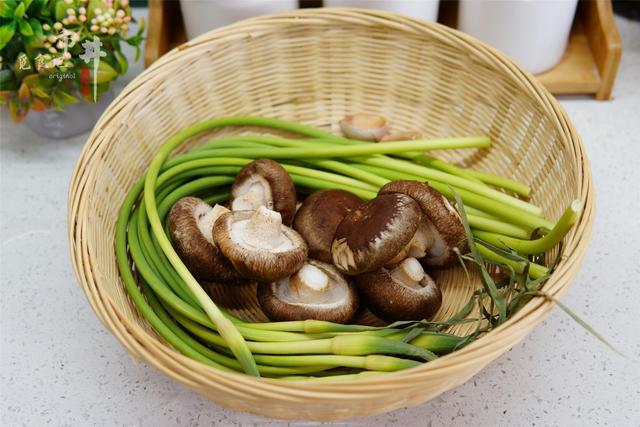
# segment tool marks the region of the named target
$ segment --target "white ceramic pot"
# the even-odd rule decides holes
[[[180,0],[181,8],[186,28],[187,36],[191,39],[210,30],[237,22],[237,21],[257,16],[297,9],[298,5],[298,0]]]
[[[323,0],[324,7],[350,7],[376,9],[390,11],[409,16],[434,22],[437,20],[439,0]]]
[[[536,74],[549,70],[559,62],[565,51],[578,0],[461,0],[459,6],[458,26],[460,30],[473,36],[497,48],[510,56],[531,73]]]

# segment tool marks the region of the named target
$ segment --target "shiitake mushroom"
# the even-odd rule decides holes
[[[214,241],[212,232],[214,221],[229,210],[219,205],[212,207],[202,200],[195,197],[184,197],[174,204],[168,213],[168,225],[170,237],[175,250],[187,267],[196,278],[202,281],[241,282],[245,280],[224,256]]]
[[[458,253],[464,254],[467,250],[465,230],[457,211],[445,197],[426,183],[408,180],[396,180],[385,185],[380,189],[379,194],[404,194],[410,197],[418,203],[422,211],[423,217],[421,230],[423,241],[415,240],[414,251],[424,250],[424,254],[415,251],[412,255],[419,259],[426,266],[437,268],[445,268],[454,265],[458,260]],[[406,252],[410,253],[411,247]]]
[[[367,113],[357,113],[355,114],[345,116],[339,123],[342,133],[349,138],[367,141],[379,141],[389,133],[386,123],[386,119],[383,117],[378,115]]]
[[[307,258],[307,245],[301,236],[294,230],[282,224],[281,214],[262,206],[254,211],[234,211],[223,214],[218,218],[213,227],[213,236],[222,253],[240,273],[244,277],[259,281],[274,281],[289,276],[301,268]]]
[[[293,181],[284,168],[276,161],[269,159],[258,159],[244,166],[236,177],[230,191],[230,206],[233,211],[256,210],[262,206],[280,213],[282,217],[282,223],[288,226],[292,223],[296,210],[296,191]]]
[[[341,272],[352,275],[360,274],[377,270],[391,261],[406,247],[415,235],[421,220],[421,213],[420,206],[410,197],[401,193],[391,193],[380,195],[363,205],[353,210],[341,221],[336,230],[333,240],[331,249],[333,263]]]
[[[359,275],[355,277],[355,282],[359,291],[365,299],[370,310],[378,317],[388,322],[402,320],[416,320],[429,319],[435,314],[442,304],[442,294],[440,288],[432,278],[427,275],[419,261],[415,258],[409,257],[397,265],[391,268],[383,268],[373,272]]]
[[[302,268],[289,277],[270,282],[263,282],[258,285],[257,298],[263,310],[269,319],[273,321],[288,321],[312,319],[340,323],[346,323],[353,317],[358,307],[358,295],[349,279],[341,274],[333,265],[316,260],[309,259]]]
[[[294,219],[293,227],[305,240],[309,248],[309,257],[328,263],[332,262],[331,247],[334,235],[338,226],[347,214],[365,202],[354,194],[344,190],[336,189],[315,191],[306,198],[298,210]]]

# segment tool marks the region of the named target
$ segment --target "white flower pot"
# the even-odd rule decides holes
[[[394,12],[408,16],[435,22],[437,19],[439,0],[323,0],[324,7],[351,7],[375,9],[384,10]]]
[[[237,21],[257,16],[297,9],[298,5],[298,0],[180,0],[181,8],[186,28],[187,36],[191,39],[210,30],[237,22]]]
[[[460,0],[458,22],[459,29],[497,48],[510,56],[531,73],[536,74],[549,70],[559,62],[565,51],[578,0]]]

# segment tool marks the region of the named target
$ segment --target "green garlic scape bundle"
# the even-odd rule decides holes
[[[539,292],[551,270],[534,258],[557,245],[582,213],[580,204],[573,201],[556,223],[544,219],[540,208],[516,196],[528,197],[531,188],[517,181],[459,167],[424,154],[428,150],[490,147],[489,137],[447,138],[420,140],[409,134],[385,135],[372,117],[348,116],[341,124],[344,134],[358,139],[345,138],[296,123],[261,117],[226,117],[201,122],[176,134],[156,153],[145,176],[130,191],[121,208],[116,229],[116,253],[119,270],[128,293],[143,316],[164,339],[184,355],[221,370],[289,380],[350,379],[413,367],[460,348],[502,323]],[[456,260],[466,260],[478,267],[483,285],[459,313],[440,323],[419,318],[399,321],[380,327],[341,323],[348,315],[330,321],[309,319],[255,323],[245,322],[217,306],[179,256],[170,238],[170,212],[189,196],[197,196],[210,205],[227,201],[237,174],[257,159],[277,160],[300,194],[320,190],[343,191],[374,205],[381,198],[407,198],[417,184],[432,188],[454,203],[462,225],[462,237],[470,253],[455,253]],[[191,151],[170,158],[170,154],[190,138],[204,132],[227,126],[254,126],[301,135],[296,139],[265,135],[241,135],[216,138]],[[296,274],[318,289],[324,286],[319,278],[335,276],[331,265],[320,261],[308,261]],[[476,331],[464,338],[444,332],[454,324],[476,322]],[[407,247],[406,262],[398,258],[404,276],[423,271],[408,254],[413,248]],[[507,275],[497,282],[488,265],[498,266]],[[266,308],[278,304],[263,294]],[[383,280],[374,294],[387,291]],[[241,233],[231,223],[227,234]],[[219,212],[215,215],[231,219],[232,213]],[[269,222],[268,209],[260,208],[265,220]],[[290,223],[292,215],[282,214],[282,221]],[[344,273],[353,263],[341,266],[337,269]],[[251,200],[238,200],[240,206],[250,204]],[[387,141],[374,144],[360,139]],[[219,219],[213,229],[224,227]],[[387,208],[378,206],[373,213]]]

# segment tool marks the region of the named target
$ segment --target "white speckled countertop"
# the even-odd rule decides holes
[[[132,359],[93,314],[73,274],[67,249],[66,198],[70,174],[87,135],[64,141],[52,141],[40,138],[8,120],[3,108],[0,126],[0,216],[1,342],[0,413],[2,426],[63,426],[282,425],[286,424],[222,408],[191,392],[154,369]],[[612,102],[601,102],[579,97],[560,100],[583,137],[591,161],[597,195],[597,216],[592,240],[581,271],[563,300],[626,354],[626,359],[611,352],[558,309],[528,337],[465,384],[419,406],[346,423],[350,425],[455,426],[587,425],[640,426],[640,321],[636,312],[640,301],[640,227],[637,223],[640,201],[640,24],[617,18],[625,49]],[[131,68],[129,78],[140,71],[140,65]]]

